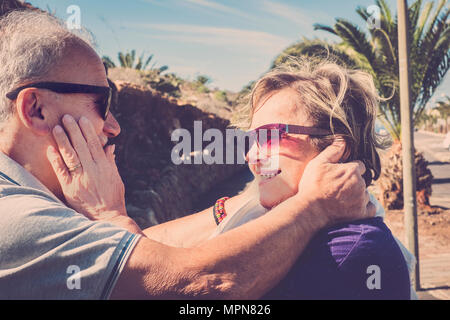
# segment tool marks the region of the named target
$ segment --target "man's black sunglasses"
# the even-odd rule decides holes
[[[104,120],[107,118],[111,104],[112,96],[112,89],[109,87],[97,86],[82,84],[67,83],[53,82],[39,82],[37,83],[33,83],[19,87],[7,93],[6,97],[11,100],[15,100],[21,91],[27,88],[33,88],[46,89],[52,91],[56,93],[67,94],[83,93],[84,94],[97,94],[101,95],[102,99],[100,101],[96,101],[100,109],[100,113]]]

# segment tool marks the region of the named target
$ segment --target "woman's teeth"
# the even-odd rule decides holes
[[[276,176],[281,173],[281,170],[277,170],[279,171],[268,173],[270,172],[264,173],[261,172],[260,175],[261,177],[266,178],[272,178]]]

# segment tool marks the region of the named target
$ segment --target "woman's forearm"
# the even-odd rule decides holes
[[[212,214],[212,207],[211,207],[200,212],[180,218],[147,228],[143,232],[148,238],[170,246],[183,248],[192,247],[206,240],[213,232],[216,226]]]
[[[215,222],[213,215],[213,207],[209,207],[203,211],[151,227],[142,231],[149,238],[164,244],[176,247],[183,247],[185,248],[198,246],[208,239],[216,229],[217,225]],[[225,204],[226,208],[227,216],[232,216],[245,202],[248,196],[245,191],[244,192],[227,200]]]

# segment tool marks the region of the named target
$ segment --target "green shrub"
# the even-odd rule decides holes
[[[216,100],[228,103],[229,102],[226,91],[220,90],[221,91],[217,91],[214,93],[214,97]]]

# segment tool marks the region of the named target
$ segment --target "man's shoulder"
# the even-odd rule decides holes
[[[20,185],[6,180],[0,177],[0,219],[3,220],[9,216],[19,217],[23,214],[27,214],[39,211],[53,210],[55,213],[58,212],[65,215],[74,213],[73,210],[67,207],[54,196],[40,189]]]
[[[58,203],[62,204],[56,197],[43,190],[27,186],[23,186],[6,176],[0,173],[0,199],[4,199],[11,196],[18,197],[24,197],[24,199],[38,198],[44,200],[51,202]]]
[[[91,221],[81,214],[66,206],[50,194],[35,188],[22,186],[0,179],[0,287],[10,287],[10,291],[0,292],[0,299],[96,299],[108,297],[133,247],[137,242],[138,237],[121,228],[105,222]],[[83,290],[70,290],[67,284],[69,266],[75,266],[79,271]]]

